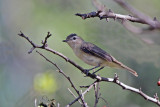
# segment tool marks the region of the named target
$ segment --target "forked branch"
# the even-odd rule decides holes
[[[81,17],[82,19],[93,18],[97,17],[101,20],[102,19],[106,19],[107,23],[109,20],[110,19],[114,19],[114,20],[118,19],[121,20],[122,24],[126,28],[130,31],[134,33],[144,33],[142,32],[147,31],[156,30],[154,29],[160,30],[160,21],[157,20],[156,17],[151,18],[148,16],[139,11],[129,4],[123,0],[113,0],[117,3],[122,7],[130,12],[133,15],[125,15],[117,13],[114,13],[111,9],[107,9],[107,7],[99,2],[98,0],[93,0],[93,3],[97,9],[97,11],[95,11],[84,14],[78,13],[74,15]],[[144,24],[148,25],[148,28],[140,28],[130,24],[125,24],[129,22],[128,21],[136,23]],[[133,28],[135,29],[132,29]]]
[[[160,106],[160,102],[157,94],[154,95],[154,97],[151,97],[146,94],[143,91],[142,93],[142,89],[138,89],[127,85],[123,83],[120,80],[119,82],[119,78],[116,73],[114,77],[115,78],[109,78],[103,77],[93,74],[90,73],[86,70],[67,57],[63,55],[63,54],[56,51],[48,47],[46,43],[47,43],[47,40],[50,37],[46,37],[45,40],[46,42],[42,42],[42,47],[41,45],[37,45],[34,43],[26,36],[21,32],[18,35],[26,39],[32,46],[31,50],[28,52],[30,53],[36,48],[38,48],[43,49],[52,53],[56,55],[57,55],[65,60],[78,69],[88,77],[89,77],[96,80],[95,82],[88,87],[88,89],[81,94],[80,95],[78,91],[76,91],[79,96],[67,106],[70,106],[77,101],[86,93],[96,84],[98,83],[96,82],[110,82],[116,84],[121,87],[125,90],[128,90],[135,93],[140,95],[145,99],[154,103]],[[55,66],[56,66],[60,73],[62,73],[68,80],[71,84],[74,89],[74,86],[69,77],[64,74],[61,70],[56,64],[52,62],[43,55],[39,53],[40,55],[46,59],[46,61],[50,62],[51,63]],[[83,104],[84,104],[83,106],[85,106],[86,103],[81,99]],[[48,32],[47,36],[52,34]]]

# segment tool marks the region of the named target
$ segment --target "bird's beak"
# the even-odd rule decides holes
[[[67,42],[69,40],[63,40],[63,42]]]

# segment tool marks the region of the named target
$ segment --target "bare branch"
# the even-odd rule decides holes
[[[111,9],[107,9],[107,7],[98,1],[98,0],[93,0],[93,3],[97,9],[97,12],[90,12],[91,13],[81,14],[81,13],[77,13],[77,14],[75,14],[76,16],[80,16],[82,19],[87,19],[87,18],[94,18],[94,17],[97,17],[100,18],[100,21],[101,19],[106,19],[107,22],[108,22],[108,20],[110,18],[116,20],[116,19],[121,20],[121,22],[125,21],[126,22],[126,21],[135,22],[135,23],[146,24],[146,25],[149,25],[149,27],[148,28],[138,28],[138,27],[132,25],[127,23],[124,23],[124,24],[122,23],[126,29],[128,29],[130,31],[134,33],[142,33],[146,31],[152,31],[152,30],[155,30],[155,29],[160,30],[160,22],[155,17],[153,19],[134,8],[126,2],[124,0],[113,0],[118,3],[118,4],[121,5],[121,6],[133,14],[134,16],[131,15],[122,15],[122,14],[118,14],[113,12],[113,11],[111,11]],[[136,16],[136,17],[133,17]]]
[[[74,85],[70,78],[71,77],[69,77],[58,67],[56,63],[53,62],[47,58],[42,54],[40,52],[36,51],[39,55],[40,55],[45,59],[47,59],[45,60],[49,62],[57,68],[59,73],[60,73],[70,82],[71,86],[76,92],[80,97],[80,93],[79,92]],[[84,107],[86,107],[88,106],[85,106],[85,102],[81,97],[81,99],[83,103]]]
[[[98,83],[94,85],[95,95],[95,103],[94,107],[98,107],[97,106],[99,99],[99,88],[100,90],[99,86],[99,82],[96,82]]]
[[[42,47],[47,47],[47,39],[51,36],[50,32],[48,32],[46,37],[45,38],[44,42],[43,40],[42,43],[43,44]]]
[[[134,15],[138,17],[140,20],[145,21],[143,22],[151,26],[156,29],[160,29],[160,22],[156,20],[153,20],[148,16],[139,11],[125,1],[123,0],[113,0],[116,2],[121,6],[130,12]]]
[[[42,40],[42,46],[34,44],[29,38],[30,37],[25,36],[20,30],[20,34],[17,34],[20,36],[26,39],[32,46],[32,47],[28,52],[29,54],[33,52],[32,51],[36,48],[40,48],[43,49],[48,46],[47,45],[46,42],[47,44],[47,39],[51,36],[50,32],[48,32],[46,38],[45,36],[45,41],[43,42]]]
[[[130,15],[123,15],[115,13],[114,13],[110,10],[107,11],[107,12],[102,15],[102,13],[101,15],[102,11],[92,12],[85,14],[78,13],[74,15],[79,16],[83,19],[92,18],[97,17],[101,19],[103,19],[110,18],[115,20],[116,19],[127,20],[133,22],[135,22],[143,24],[148,24],[146,23],[142,20],[141,20],[138,18],[134,17]]]
[[[96,84],[97,84],[97,81],[96,81],[90,85],[82,94],[73,101],[66,106],[66,107],[70,106],[76,102],[77,100],[78,102],[78,98],[79,99],[83,96],[88,92],[89,92],[92,87]]]
[[[102,99],[106,104],[107,105],[109,106],[106,107],[110,107],[107,101],[102,97],[99,97],[99,99]]]
[[[137,89],[133,87],[127,85],[121,82],[117,79],[116,74],[114,78],[115,79],[111,79],[111,77],[108,82],[113,82],[120,86],[125,90],[129,90],[136,93],[140,95],[145,99],[154,103],[160,106],[160,101],[157,99],[149,96],[143,92],[142,92],[141,88],[139,89]]]
[[[128,90],[132,92],[136,93],[140,95],[145,99],[147,99],[147,100],[152,102],[160,106],[160,102],[158,98],[154,98],[149,96],[146,94],[142,92],[142,90],[129,86],[125,84],[120,81],[119,80],[118,76],[116,74],[114,78],[107,78],[103,77],[93,74],[92,74],[88,72],[83,68],[68,58],[62,54],[58,52],[47,47],[44,47],[40,46],[40,47],[36,45],[27,37],[21,32],[22,33],[18,35],[26,39],[32,46],[36,48],[40,48],[50,52],[57,55],[62,58],[69,62],[70,64],[74,66],[89,77],[93,79],[97,79],[96,80],[93,84],[88,87],[86,91],[85,90],[82,94],[78,94],[79,93],[78,90],[76,90],[76,89],[69,77],[64,74],[64,72],[62,72],[62,71],[58,66],[57,67],[55,63],[51,62],[45,57],[44,58],[49,62],[56,66],[60,73],[62,73],[69,81],[72,87],[74,88],[79,96],[80,97],[78,97],[72,102],[67,106],[69,106],[76,102],[79,99],[91,89],[95,83],[100,82],[111,82],[116,84],[126,90]],[[85,103],[82,101],[83,104],[87,104]],[[43,56],[42,54],[41,56]]]
[[[81,97],[84,101],[84,95],[82,94],[82,90],[80,90],[82,97]],[[88,103],[84,103],[85,107],[90,107],[86,104]]]
[[[68,87],[69,92],[76,98],[77,98],[75,94],[74,96],[74,94]],[[82,106],[82,103],[79,99],[78,101]]]

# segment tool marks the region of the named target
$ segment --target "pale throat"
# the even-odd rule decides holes
[[[82,41],[78,41],[80,42],[72,43],[68,43],[69,45],[74,51],[79,50],[80,50],[81,44],[82,46]]]
[[[81,54],[80,50],[81,46],[82,43],[68,43],[70,47],[71,47],[75,54],[79,56],[79,54]]]

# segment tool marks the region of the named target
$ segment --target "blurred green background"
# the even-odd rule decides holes
[[[68,35],[72,33],[76,33],[84,39],[97,45],[105,50],[123,63],[137,71],[139,77],[137,78],[124,70],[119,70],[110,68],[106,68],[99,72],[100,75],[106,77],[113,77],[116,72],[120,77],[120,81],[124,82],[124,83],[137,88],[141,88],[146,94],[152,96],[156,93],[160,94],[160,87],[157,86],[157,82],[160,76],[160,31],[154,31],[137,35],[132,33],[127,30],[119,23],[111,19],[108,23],[104,20],[99,20],[98,18],[94,18],[83,20],[81,18],[74,15],[76,12],[85,13],[96,10],[90,0],[0,0],[0,107],[34,107],[34,102],[35,98],[40,102],[48,98],[42,99],[43,96],[47,96],[50,99],[55,99],[62,107],[75,99],[73,97],[69,92],[67,88],[69,88],[75,93],[66,79],[60,74],[56,72],[56,68],[47,62],[35,52],[28,54],[27,53],[31,46],[27,41],[17,35],[21,31],[32,39],[34,43],[40,44],[41,40],[43,40],[49,30],[54,35],[48,39],[49,48],[50,47],[62,53],[85,68],[91,68],[91,66],[87,65],[76,57],[68,45],[62,42],[66,37]],[[125,91],[115,84],[102,82],[100,85],[102,97],[109,103],[110,107],[156,107],[156,105],[150,102],[145,100],[140,96],[129,91]],[[78,89],[82,85],[90,85],[94,80],[87,78],[77,69],[57,56],[41,50],[39,50],[58,65],[72,80]],[[135,7],[145,13],[153,17],[155,16],[160,20],[160,0],[129,0],[128,2]],[[129,13],[121,8],[121,7],[111,0],[99,0],[115,12],[123,14],[127,14]],[[94,91],[93,89],[85,95],[85,99],[89,106],[93,107],[94,97]],[[101,107],[106,104],[101,99],[97,106]],[[152,41],[152,44],[148,44],[141,40],[141,38]],[[80,106],[78,102],[72,106],[75,107]]]

